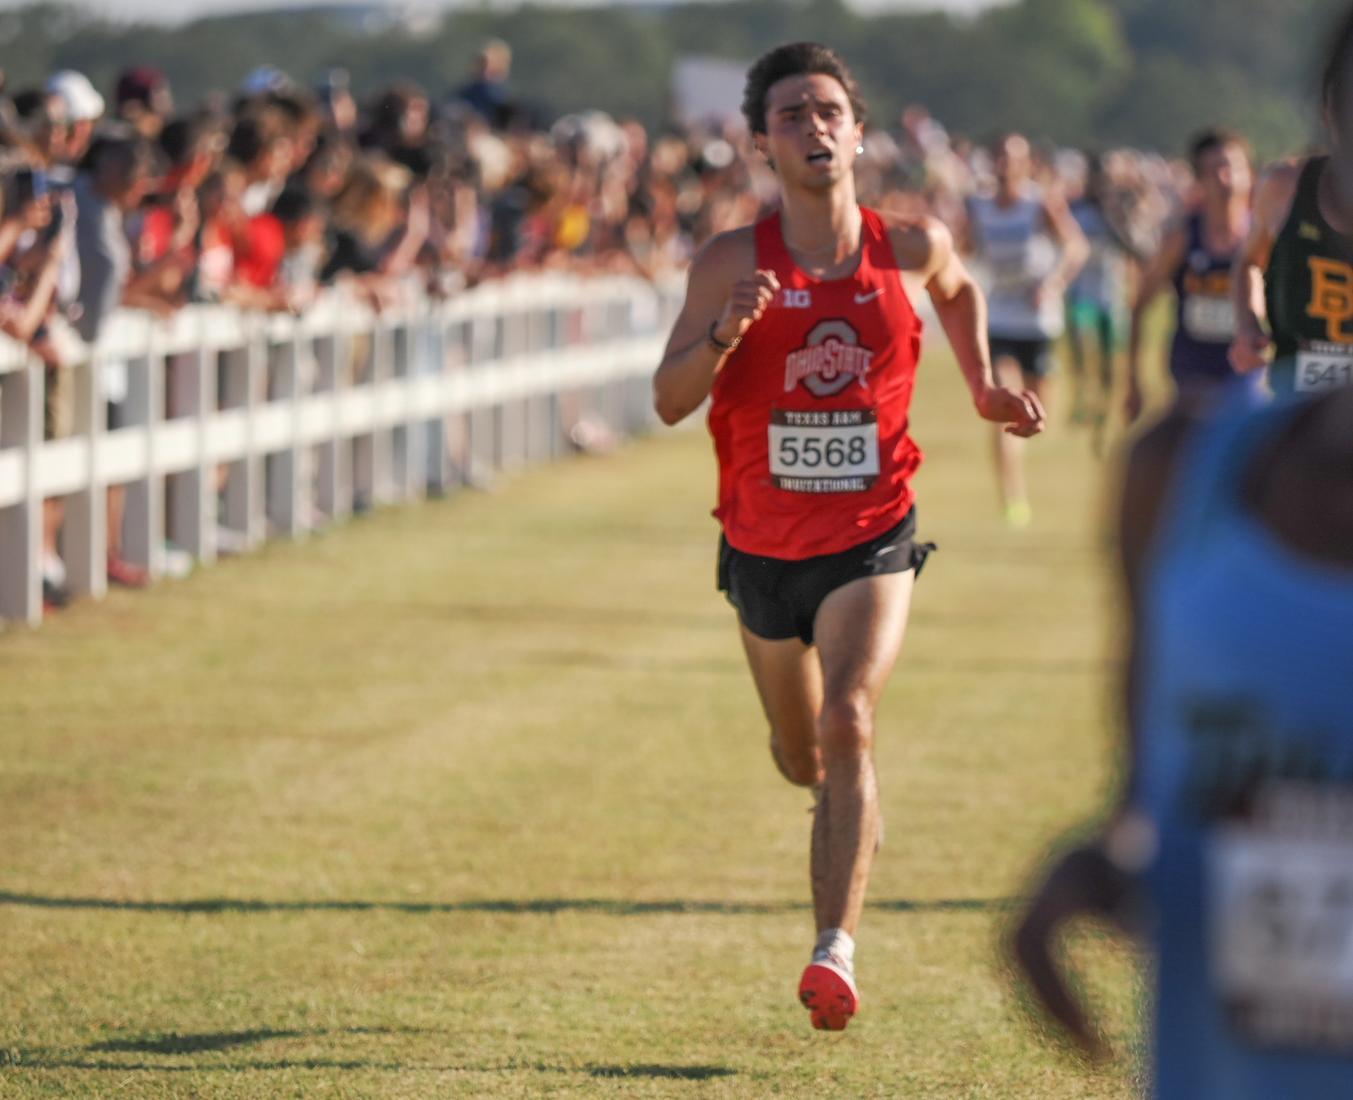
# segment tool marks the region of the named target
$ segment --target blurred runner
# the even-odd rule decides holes
[[[1322,78],[1323,117],[1332,153],[1278,164],[1264,174],[1257,191],[1253,226],[1237,261],[1234,294],[1237,311],[1237,333],[1231,349],[1231,361],[1239,372],[1261,372],[1273,355],[1268,380],[1277,396],[1313,395],[1353,384],[1353,200],[1353,11],[1349,11],[1334,34]]]
[[[991,354],[998,383],[1013,390],[1027,389],[1043,401],[1055,366],[1053,346],[1065,329],[1064,291],[1088,258],[1089,246],[1059,193],[1045,190],[1033,181],[1031,148],[1027,139],[1016,133],[1002,138],[993,146],[995,189],[991,196],[976,195],[968,200],[967,247],[988,272],[989,334]],[[1027,527],[1032,517],[1019,438],[1000,430],[995,435],[999,487],[1007,522],[1016,527]]]
[[[1140,381],[1144,323],[1151,305],[1168,284],[1173,286],[1177,300],[1175,329],[1168,363],[1179,401],[1202,409],[1216,402],[1238,383],[1257,393],[1262,382],[1259,374],[1239,376],[1229,361],[1228,350],[1237,328],[1231,273],[1236,256],[1249,231],[1252,172],[1248,144],[1237,134],[1220,128],[1199,134],[1190,147],[1190,161],[1199,192],[1199,203],[1167,232],[1160,247],[1143,274],[1132,310],[1125,412],[1130,422],[1140,415],[1143,401]]]
[[[1066,293],[1073,386],[1072,421],[1092,426],[1096,451],[1101,450],[1108,403],[1113,381],[1114,359],[1122,339],[1129,263],[1134,250],[1115,220],[1111,205],[1112,184],[1101,157],[1092,154],[1086,160],[1086,176],[1083,192],[1070,206],[1071,213],[1089,245],[1089,257]]]
[[[756,144],[779,176],[780,212],[712,239],[693,261],[685,302],[655,377],[655,406],[664,421],[673,425],[712,398],[709,419],[720,466],[718,517],[723,525],[718,584],[738,612],[746,654],[771,730],[771,755],[788,781],[816,790],[811,875],[818,939],[798,991],[815,1027],[840,1030],[858,1009],[853,943],[881,826],[872,754],[875,706],[900,652],[915,575],[932,547],[918,542],[910,481],[923,456],[909,435],[909,413],[922,329],[902,281],[904,271],[926,287],[952,345],[979,415],[1023,437],[1041,431],[1044,417],[1036,395],[996,386],[985,342],[985,303],[940,222],[895,222],[857,204],[853,168],[863,135],[864,108],[846,63],[827,47],[799,42],[766,53],[749,71],[743,107]]]
[[[1151,1059],[1154,1096],[1170,1100],[1317,1100],[1349,1095],[1353,1069],[1353,718],[1349,705],[1353,658],[1353,388],[1309,402],[1284,402],[1254,410],[1239,396],[1219,414],[1194,425],[1178,410],[1142,439],[1131,456],[1121,521],[1123,559],[1134,624],[1128,689],[1132,761],[1124,807],[1100,839],[1060,859],[1026,912],[1015,938],[1016,954],[1042,1004],[1093,1055],[1107,1049],[1054,962],[1056,934],[1081,913],[1149,932],[1155,988]]]

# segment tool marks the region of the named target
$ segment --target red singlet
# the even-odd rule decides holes
[[[796,266],[783,240],[779,213],[755,224],[756,267],[774,271],[782,288],[761,319],[752,325],[716,377],[708,420],[721,470],[717,516],[732,547],[747,553],[792,560],[840,552],[886,533],[903,519],[915,500],[909,481],[924,456],[907,432],[923,325],[908,299],[884,222],[875,211],[862,207],[862,240],[860,265],[852,276],[833,280],[813,280]]]

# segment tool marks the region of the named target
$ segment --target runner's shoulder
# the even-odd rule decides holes
[[[690,276],[692,280],[710,280],[730,285],[755,270],[756,258],[755,225],[749,225],[714,234],[699,248],[692,260]]]
[[[908,271],[926,271],[935,268],[954,251],[954,239],[951,229],[941,220],[931,215],[910,216],[879,211],[879,215],[887,232],[899,268]]]
[[[1276,230],[1286,220],[1294,201],[1301,176],[1312,158],[1306,157],[1291,157],[1272,163],[1262,171],[1256,184],[1254,203],[1256,211],[1263,220]]]

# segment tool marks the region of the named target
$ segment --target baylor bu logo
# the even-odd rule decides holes
[[[859,345],[859,337],[853,327],[843,319],[821,321],[809,332],[803,347],[790,353],[786,358],[785,391],[790,392],[801,382],[814,396],[825,397],[840,393],[855,379],[863,387],[867,386],[866,378],[874,352]]]
[[[1312,256],[1308,259],[1312,284],[1311,300],[1307,310],[1309,316],[1326,321],[1328,341],[1335,343],[1353,343],[1353,332],[1345,328],[1346,323],[1353,319],[1353,266],[1341,261]]]

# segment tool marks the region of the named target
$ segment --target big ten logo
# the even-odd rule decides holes
[[[1308,316],[1325,321],[1328,341],[1335,343],[1353,343],[1353,331],[1346,330],[1346,323],[1353,318],[1353,266],[1341,261],[1312,256],[1308,260],[1311,277],[1311,299],[1307,309]]]
[[[782,307],[789,309],[807,309],[811,307],[811,294],[808,289],[790,288],[785,288],[782,293]]]

